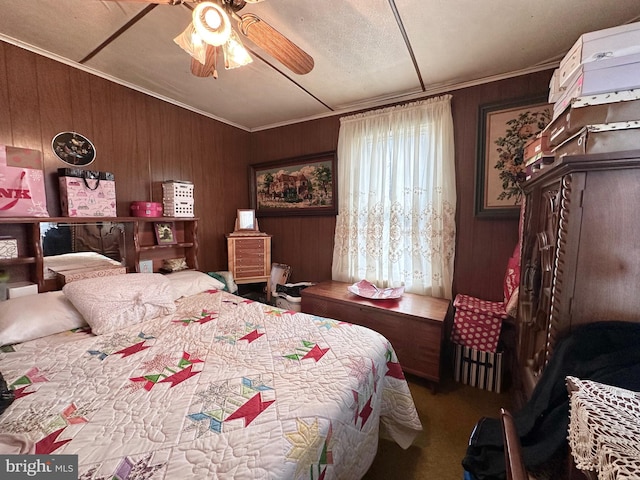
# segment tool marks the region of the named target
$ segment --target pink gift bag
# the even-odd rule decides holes
[[[93,171],[74,168],[58,168],[61,207],[63,216],[76,217],[116,217],[116,195],[114,174],[109,172]]]
[[[46,196],[44,179],[42,153],[37,150],[0,145],[0,217],[49,217],[46,205]]]

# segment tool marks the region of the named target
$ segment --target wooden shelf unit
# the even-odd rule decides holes
[[[193,217],[15,217],[11,218],[0,218],[0,236],[7,236],[18,239],[18,258],[0,259],[0,268],[9,272],[11,282],[29,281],[37,284],[40,292],[58,289],[56,282],[46,281],[43,270],[44,260],[40,232],[40,223],[87,224],[106,222],[124,224],[126,241],[121,254],[128,272],[138,272],[140,260],[153,260],[153,269],[156,273],[162,266],[163,260],[184,257],[190,269],[198,269],[198,246],[197,233],[198,219]],[[157,222],[172,222],[175,228],[176,244],[157,245],[154,226]]]
[[[178,218],[172,217],[149,218],[145,217],[135,217],[132,223],[133,229],[134,256],[131,260],[132,271],[140,271],[139,262],[143,260],[152,260],[154,273],[159,271],[162,266],[163,260],[184,257],[189,268],[198,270],[197,254],[199,246],[197,238],[198,219],[191,217]],[[154,225],[159,222],[172,222],[175,228],[176,244],[157,244]]]

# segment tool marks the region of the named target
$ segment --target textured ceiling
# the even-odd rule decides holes
[[[295,75],[247,39],[242,38],[254,58],[253,64],[234,70],[220,71],[218,79],[194,77],[190,72],[190,56],[172,41],[190,22],[192,10],[185,5],[158,5],[153,8],[141,1],[61,0],[0,0],[0,39],[75,66],[168,101],[250,131],[415,98],[509,76],[554,67],[582,33],[640,20],[640,0],[549,0],[536,2],[521,0],[270,0],[248,5],[239,13],[253,12],[314,57],[316,67],[307,75]]]

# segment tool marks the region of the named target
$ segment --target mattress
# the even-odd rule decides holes
[[[406,449],[422,428],[408,387],[392,346],[385,337],[364,327],[269,306],[214,289],[177,300],[177,312],[97,337],[85,327],[2,348],[0,370],[17,398],[0,417],[0,432],[26,435],[35,445],[36,454],[78,454],[80,479],[126,478],[165,479],[189,478],[278,479],[361,479],[375,458],[380,430]]]

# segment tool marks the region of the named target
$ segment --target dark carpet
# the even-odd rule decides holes
[[[462,460],[465,454],[470,435],[477,421],[484,416],[499,418],[500,407],[511,408],[511,397],[507,387],[500,393],[491,392],[459,383],[454,381],[449,360],[443,360],[442,379],[434,394],[430,383],[417,377],[408,375],[407,379],[424,429],[410,448],[404,450],[392,441],[381,439],[376,457],[364,480],[462,480],[463,476]]]

